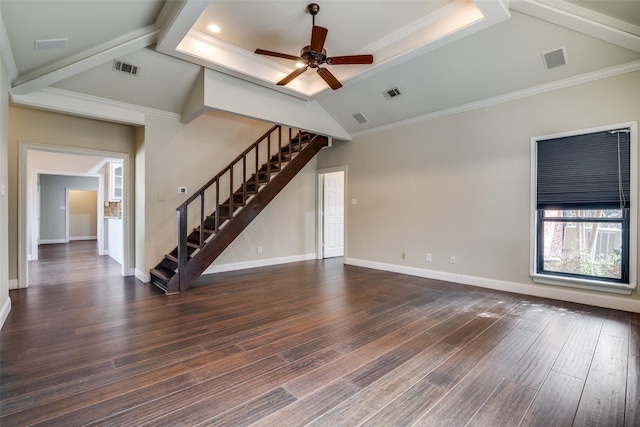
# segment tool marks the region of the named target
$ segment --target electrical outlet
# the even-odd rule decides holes
[[[401,254],[401,258],[404,259],[406,259],[406,255],[405,252],[402,252]]]
[[[258,254],[262,253],[262,246],[257,246],[257,252]]]
[[[430,262],[432,261],[432,255],[431,253],[427,253],[427,261]]]
[[[160,202],[164,201],[164,194],[162,193],[158,193],[158,201],[162,201]]]
[[[451,256],[450,258],[450,262],[451,264],[455,264],[456,262],[456,258],[455,256]]]

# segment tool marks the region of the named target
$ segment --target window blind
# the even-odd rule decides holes
[[[606,131],[537,141],[537,209],[616,209],[629,207],[630,191],[630,135],[628,128],[615,131]]]

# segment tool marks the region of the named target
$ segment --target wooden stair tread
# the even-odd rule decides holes
[[[150,274],[157,277],[158,278],[167,282],[172,278],[175,273],[175,272],[169,270],[165,268],[159,267],[157,267],[150,270]]]

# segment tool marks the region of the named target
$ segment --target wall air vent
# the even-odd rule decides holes
[[[391,99],[397,97],[401,95],[401,93],[398,88],[393,88],[382,92],[383,96],[387,99]]]
[[[140,68],[137,66],[125,63],[121,61],[115,60],[114,59],[113,66],[113,70],[121,72],[132,75],[137,76],[139,73]]]
[[[357,122],[361,124],[365,123],[369,121],[364,115],[361,111],[353,115]]]
[[[542,54],[543,58],[544,64],[547,70],[565,65],[567,64],[564,48],[560,48],[552,51],[548,52]]]
[[[37,50],[55,49],[60,48],[68,48],[68,38],[58,38],[56,39],[50,39],[34,40],[34,49]]]

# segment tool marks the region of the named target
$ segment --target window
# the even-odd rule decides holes
[[[532,277],[538,282],[583,287],[629,293],[635,288],[635,277],[637,254],[636,207],[637,181],[637,145],[636,124],[569,134],[532,138],[532,193],[534,214],[532,228],[533,243],[532,258]]]

